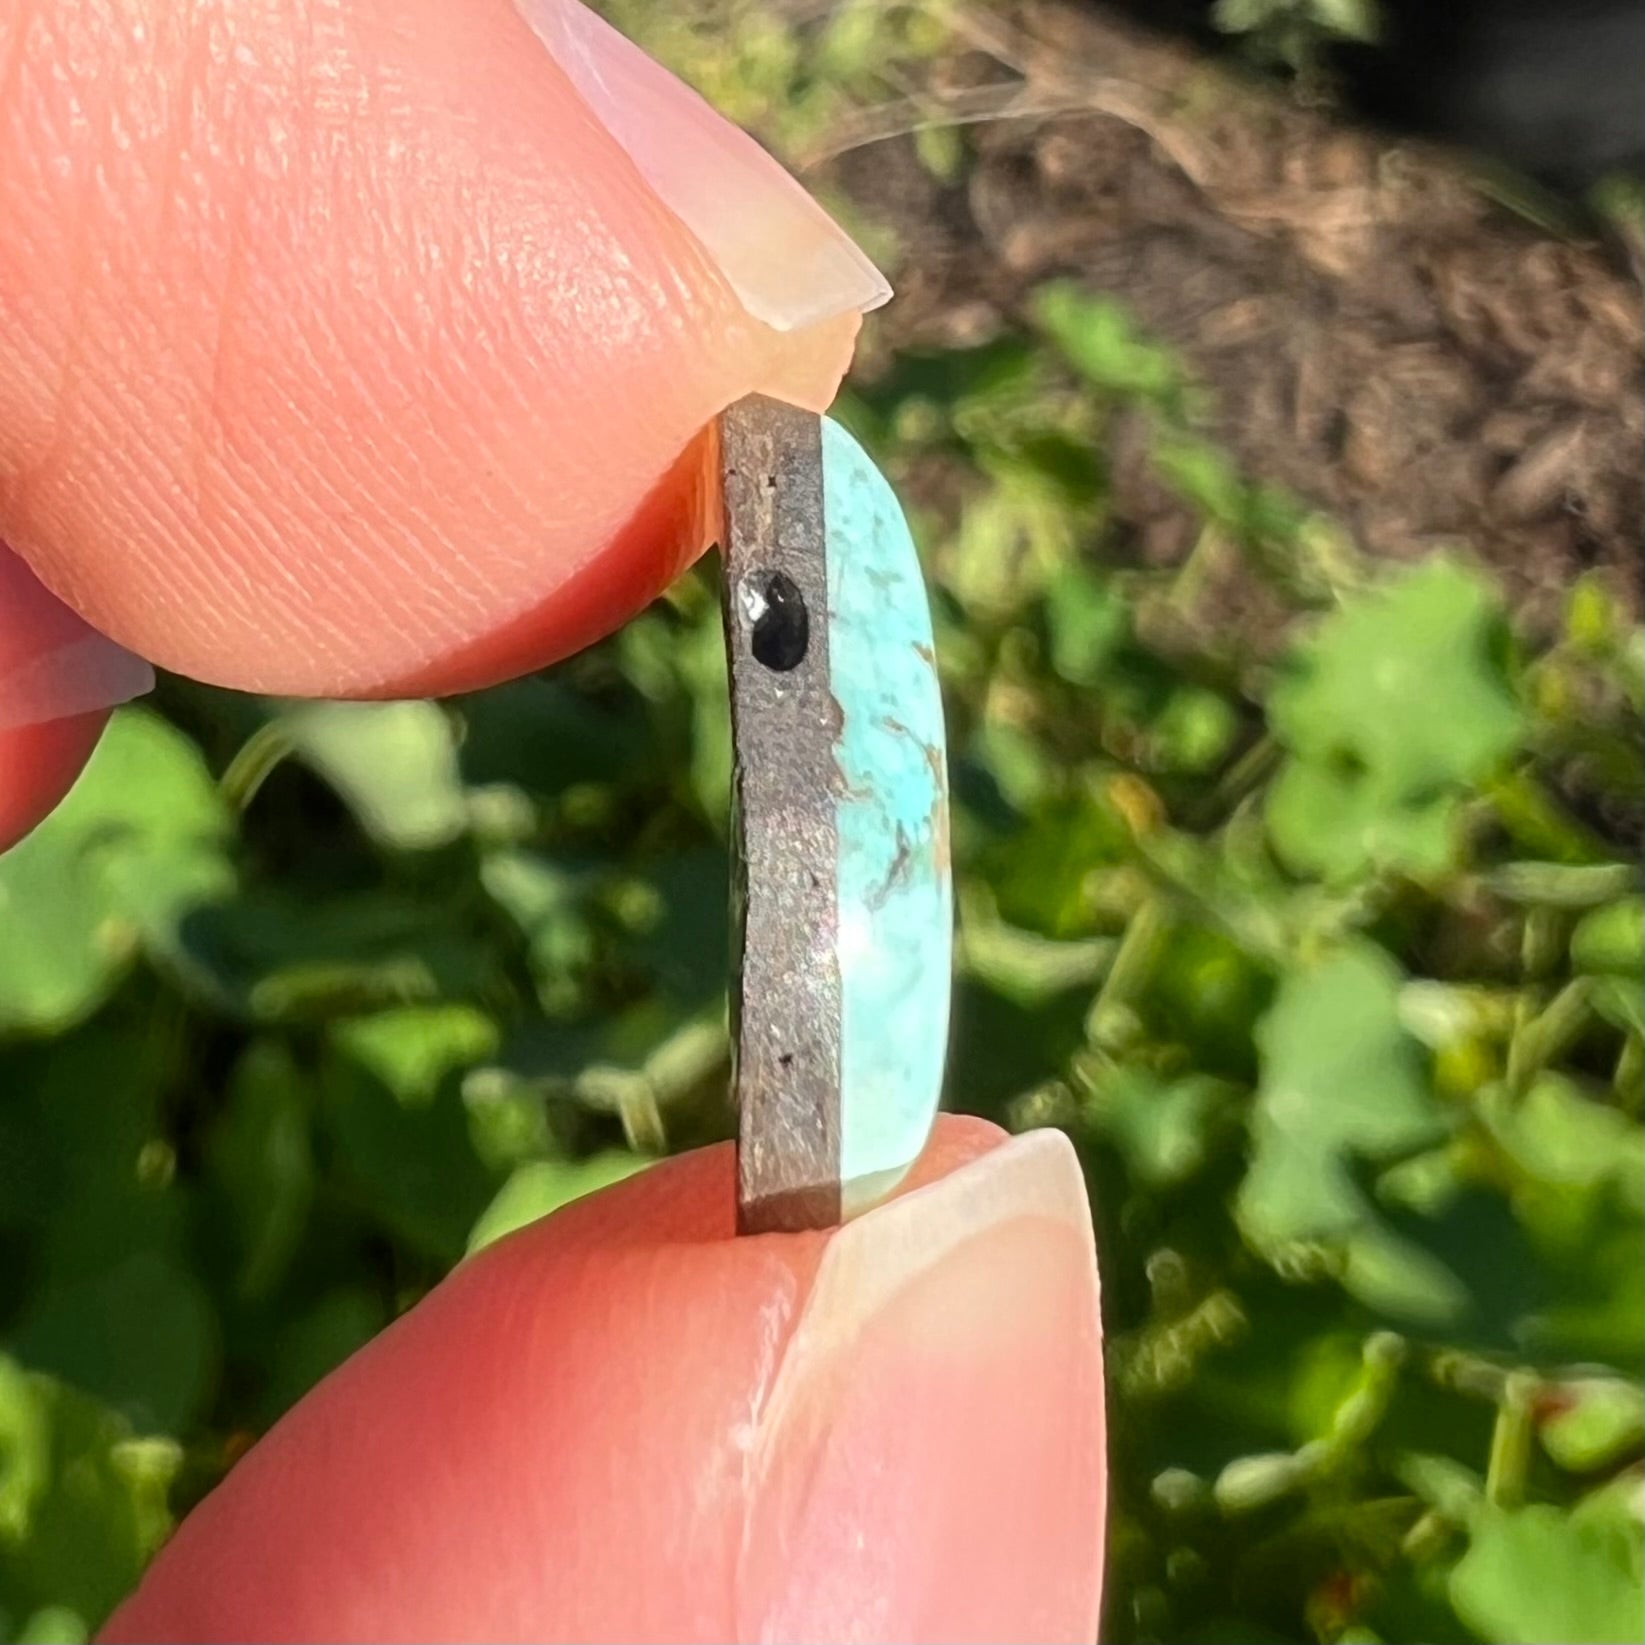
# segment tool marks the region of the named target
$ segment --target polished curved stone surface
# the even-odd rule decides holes
[[[822,430],[831,688],[842,715],[834,754],[839,770],[837,901],[841,1007],[841,1174],[845,1214],[864,1209],[889,1192],[924,1147],[939,1100],[947,1045],[952,959],[952,904],[944,727],[926,588],[906,518],[887,481],[847,431],[825,418]]]

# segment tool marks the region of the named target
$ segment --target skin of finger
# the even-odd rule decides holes
[[[139,660],[123,654],[51,596],[6,545],[0,541],[0,852],[18,842],[64,798],[96,746],[113,706],[146,689],[153,677]]]
[[[1102,1408],[1090,1255],[1071,1256],[1068,1227],[1037,1211],[1035,1193],[955,1246],[861,1322],[845,1309],[819,1325],[808,1306],[813,1288],[829,1284],[831,1233],[735,1238],[730,1224],[734,1157],[723,1147],[673,1160],[511,1236],[480,1254],[304,1400],[188,1519],[103,1639],[421,1639],[1090,1638],[1101,1539],[1101,1444],[1081,1468],[1064,1459]],[[1019,1146],[982,1122],[948,1119],[903,1193],[915,1216],[887,1226],[886,1262],[894,1264],[965,1195],[968,1177]],[[857,1251],[874,1251],[873,1211],[858,1223]]]
[[[99,710],[45,722],[0,731],[0,852],[9,849],[33,829],[64,798],[93,752],[109,717],[109,710]]]
[[[838,385],[858,322],[853,313],[789,334],[756,322],[505,0],[308,0],[302,5],[244,5],[225,0],[61,0],[0,15],[0,530],[56,593],[103,632],[164,667],[239,688],[298,694],[381,695],[469,688],[561,655],[633,613],[705,545],[701,431],[727,402],[762,387],[821,408]]]
[[[1105,1448],[1098,1319],[1088,1231],[1063,1218],[1023,1218],[969,1238],[899,1291],[896,1304],[815,1351],[791,1346],[774,1431],[748,1527],[737,1598],[740,1638],[1088,1642],[1096,1638]]]

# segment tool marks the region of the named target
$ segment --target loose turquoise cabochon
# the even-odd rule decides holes
[[[840,1114],[842,1209],[849,1216],[875,1203],[893,1188],[926,1145],[940,1096],[948,1035],[952,953],[952,902],[944,725],[926,588],[907,521],[887,481],[852,437],[838,424],[823,418],[821,438],[828,583],[831,686],[842,716],[835,754],[842,781],[837,813],[838,855],[836,884],[841,995]]]

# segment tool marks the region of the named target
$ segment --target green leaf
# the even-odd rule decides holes
[[[49,1607],[69,1612],[94,1628],[131,1588],[170,1527],[166,1497],[182,1457],[179,1447],[167,1440],[132,1440],[127,1424],[95,1401],[46,1376],[28,1375],[0,1354],[0,1595],[26,1614]],[[16,1515],[17,1496],[7,1494],[9,1460],[21,1451],[38,1471],[21,1516]]]
[[[1524,716],[1512,692],[1504,660],[1505,630],[1495,593],[1474,574],[1438,557],[1404,573],[1393,584],[1347,602],[1293,651],[1269,701],[1270,724],[1291,758],[1269,792],[1266,815],[1275,846],[1297,870],[1337,879],[1380,865],[1429,876],[1445,866],[1453,853],[1452,822],[1456,800],[1505,761],[1523,735]]]
[[[952,442],[956,421],[967,427],[961,438],[969,445],[990,430],[1020,428],[1025,411],[1031,415],[1041,405],[1048,379],[1042,352],[1021,336],[1004,334],[985,343],[940,350],[901,352],[893,356],[883,377],[861,391],[892,428],[867,423],[860,414],[853,429],[872,451],[877,443],[893,441],[905,448]]]
[[[1497,1091],[1481,1110],[1497,1140],[1522,1171],[1534,1179],[1552,1185],[1588,1189],[1611,1181],[1628,1190],[1645,1174],[1645,1130],[1614,1107],[1585,1096],[1576,1082],[1555,1073],[1544,1073],[1517,1104]]]
[[[1585,915],[1573,931],[1570,946],[1572,965],[1577,971],[1608,973],[1637,977],[1645,966],[1645,898],[1636,896],[1619,900]]]
[[[0,1546],[21,1540],[28,1534],[37,1504],[49,1486],[51,1477],[50,1437],[35,1379],[11,1358],[0,1353]]]
[[[1192,1179],[1207,1161],[1211,1120],[1223,1104],[1224,1094],[1214,1081],[1196,1075],[1168,1082],[1141,1069],[1114,1065],[1091,1087],[1086,1112],[1096,1130],[1120,1151],[1134,1180],[1153,1188],[1170,1188]]]
[[[1309,1477],[1309,1469],[1303,1456],[1291,1453],[1263,1453],[1236,1458],[1223,1469],[1213,1487],[1215,1501],[1224,1514],[1234,1516],[1254,1511],[1305,1485]]]
[[[993,462],[1007,465],[1050,487],[1076,520],[1086,518],[1092,505],[1102,497],[1105,477],[1101,457],[1087,438],[1055,428],[1039,429],[1023,432],[1009,425],[1000,432],[999,455]]]
[[[458,1005],[401,1009],[333,1026],[321,1061],[322,1125],[333,1149],[336,1172],[349,1193],[383,1227],[429,1260],[450,1264],[462,1254],[470,1227],[493,1193],[494,1179],[476,1150],[460,1088],[460,1073],[491,1047],[491,1023]]]
[[[1309,0],[1313,15],[1322,26],[1340,37],[1373,44],[1380,39],[1382,31],[1379,0]]]
[[[89,1631],[83,1618],[69,1607],[53,1605],[41,1608],[30,1616],[16,1634],[16,1645],[84,1645],[89,1636]]]
[[[938,561],[939,578],[966,613],[983,626],[1003,622],[1023,612],[1056,568],[1069,559],[1078,546],[1075,520],[1068,509],[1060,484],[1048,480],[1028,464],[998,460],[990,466],[994,485],[967,507],[945,553]]]
[[[1186,1047],[1196,1068],[1248,1081],[1255,1070],[1252,1040],[1258,1020],[1273,1002],[1273,975],[1253,962],[1245,950],[1212,928],[1183,922],[1175,926],[1138,1008],[1155,1037],[1165,1042]]]
[[[501,850],[486,854],[479,873],[486,892],[505,910],[526,940],[529,961],[544,1011],[561,1017],[583,1005],[586,986],[599,958],[589,907],[597,884],[597,874],[584,865],[573,866],[526,850]]]
[[[157,1106],[165,1086],[177,1077],[176,1062],[161,1045],[114,1012],[54,1041],[17,1047],[0,1060],[0,1120],[8,1122],[0,1164],[0,1215],[42,1237],[52,1271],[79,1274],[95,1270],[138,1246],[171,1246],[178,1232],[180,1206],[144,1169],[145,1157],[166,1148],[158,1133]]]
[[[1072,282],[1054,282],[1038,289],[1032,304],[1035,321],[1078,372],[1095,387],[1125,399],[1140,400],[1170,414],[1181,415],[1190,389],[1186,374],[1175,352],[1139,333],[1126,307],[1111,298],[1094,295]]]
[[[1130,635],[1130,614],[1125,601],[1109,583],[1074,563],[1057,572],[1046,592],[1046,613],[1052,664],[1057,673],[1070,684],[1087,687],[1097,685]]]
[[[1161,442],[1154,454],[1154,462],[1164,480],[1197,512],[1235,536],[1246,536],[1248,501],[1246,486],[1231,457],[1218,447],[1200,440],[1177,438]]]
[[[957,179],[966,159],[966,151],[963,131],[955,125],[928,125],[915,132],[916,151],[923,166],[938,180],[951,183]]]
[[[15,849],[0,856],[0,1032],[60,1030],[87,1016],[107,997],[124,973],[143,933],[158,937],[194,903],[219,892],[232,878],[224,854],[230,821],[199,753],[187,739],[147,709],[126,707],[114,715],[86,770],[57,811]]]
[[[1524,1345],[1545,1362],[1604,1361],[1637,1375],[1645,1329],[1645,1267],[1640,1260],[1642,1230],[1637,1208],[1638,1184],[1630,1185],[1637,1205],[1631,1212],[1614,1205],[1614,1196],[1523,1196],[1519,1209],[1543,1249],[1558,1284],[1523,1324]],[[1547,1226],[1541,1220],[1552,1210]]]
[[[1037,818],[1009,830],[985,860],[987,882],[998,900],[1000,913],[1011,923],[1044,936],[1065,939],[1092,934],[1098,926],[1090,887],[1103,866],[1122,861],[1128,854],[1129,830],[1106,796],[1089,794],[1044,810]],[[1001,763],[1006,757],[997,744],[989,743],[984,751],[992,756],[990,775],[1007,787]]]
[[[333,1018],[379,1007],[480,993],[491,979],[496,961],[462,911],[423,905],[405,890],[337,895],[308,903],[272,889],[197,908],[181,928],[172,973],[203,1005],[220,1013],[263,1022]]]
[[[279,1283],[301,1238],[315,1190],[316,1174],[310,1139],[310,1094],[290,1049],[282,1041],[253,1041],[237,1065],[222,1108],[206,1139],[206,1160],[210,1179],[221,1192],[238,1247],[237,1289],[245,1298],[265,1295]]]
[[[198,1415],[215,1390],[218,1350],[215,1310],[187,1260],[190,1196],[163,1126],[162,1102],[177,1089],[179,1067],[172,1036],[128,1027],[114,1009],[74,1034],[7,1058],[0,1089],[22,1136],[34,1191],[19,1207],[29,1261],[0,1263],[0,1275],[23,1283],[7,1300],[16,1313],[5,1320],[11,1349],[28,1364],[57,1373],[115,1406],[139,1428],[175,1431]]]
[[[194,743],[151,709],[126,706],[113,716],[91,761],[49,824],[84,836],[126,841],[154,850],[223,838],[230,832],[230,818],[213,779]]]
[[[1007,722],[995,721],[979,725],[963,757],[988,778],[1001,798],[1020,814],[1032,813],[1047,796],[1053,781],[1053,771],[1043,746],[1031,733]]]
[[[1098,938],[1064,942],[1019,930],[979,910],[962,910],[959,934],[958,963],[968,975],[1029,1009],[1068,991],[1094,986],[1108,969],[1118,944],[1112,939]]]
[[[1237,715],[1227,700],[1213,692],[1182,685],[1173,690],[1148,733],[1152,764],[1168,770],[1195,774],[1210,771],[1225,758],[1239,729]]]
[[[620,1114],[677,1100],[689,1094],[701,1081],[719,1075],[726,1052],[724,998],[702,1011],[689,1015],[661,998],[652,998],[582,1029],[533,1023],[510,1037],[495,1065],[475,1071],[467,1083],[470,1104],[485,1104],[511,1092],[526,1092],[540,1100],[572,1100],[599,1112]]]
[[[1637,981],[1615,975],[1602,975],[1595,978],[1589,999],[1596,1013],[1604,1020],[1620,1030],[1638,1037],[1645,1036],[1645,999]]]
[[[1443,1261],[1419,1244],[1397,1237],[1375,1224],[1358,1228],[1348,1240],[1341,1281],[1345,1289],[1366,1306],[1408,1324],[1438,1328],[1454,1324],[1469,1314],[1472,1303],[1468,1286]]]
[[[1561,1384],[1556,1391],[1557,1407],[1539,1426],[1540,1441],[1550,1458],[1569,1472],[1584,1473],[1616,1464],[1645,1441],[1645,1391],[1634,1385],[1608,1378],[1585,1378]]]
[[[64,1281],[40,1293],[35,1304],[19,1322],[10,1343],[17,1357],[32,1367],[51,1372],[117,1411],[141,1432],[181,1432],[199,1414],[214,1384],[219,1351],[216,1322],[210,1299],[197,1279],[173,1258],[157,1250],[140,1250],[82,1278]]]
[[[331,1030],[331,1042],[379,1079],[404,1107],[425,1108],[434,1102],[446,1079],[494,1055],[500,1037],[495,1022],[481,1010],[459,1003],[394,1009],[336,1023]]]
[[[1220,30],[1229,33],[1247,33],[1261,28],[1288,5],[1289,0],[1215,0],[1212,10],[1213,25]]]
[[[391,850],[425,850],[448,844],[465,832],[468,818],[450,719],[438,705],[424,700],[381,703],[315,702],[286,709],[279,722],[296,755],[333,788],[372,839]]]
[[[62,1030],[92,1012],[112,990],[135,946],[111,909],[104,886],[87,872],[80,841],[49,820],[0,859],[0,1032]]]
[[[1397,798],[1388,787],[1351,762],[1336,764],[1291,758],[1279,771],[1267,792],[1266,813],[1269,834],[1280,855],[1292,868],[1331,881],[1343,881],[1376,866],[1396,868],[1420,880],[1443,875],[1457,854],[1458,797],[1446,791],[1421,800]]]
[[[582,1197],[631,1176],[651,1162],[639,1156],[620,1152],[606,1152],[576,1161],[538,1160],[517,1166],[478,1219],[469,1235],[467,1248],[469,1256],[510,1233]]]
[[[657,762],[641,716],[642,699],[632,688],[618,708],[602,707],[556,678],[533,676],[455,700],[455,707],[465,729],[457,755],[463,779],[469,786],[507,784],[534,795],[551,797],[578,783],[609,784],[631,779]]]
[[[1525,861],[1504,863],[1486,872],[1481,878],[1494,893],[1511,901],[1536,906],[1585,910],[1610,901],[1638,886],[1639,869],[1632,863],[1579,864],[1575,863]],[[1640,964],[1639,943],[1634,942],[1631,969],[1637,970]],[[1620,929],[1624,936],[1632,933],[1624,915]],[[1626,909],[1631,899],[1623,898],[1620,906]]]
[[[1540,1505],[1511,1510],[1485,1508],[1472,1523],[1470,1545],[1450,1577],[1450,1594],[1458,1613],[1479,1637],[1509,1645],[1637,1645],[1645,1616],[1645,1582],[1642,1578],[1642,1546],[1637,1520],[1619,1511],[1585,1518]]]
[[[1357,1162],[1390,1160],[1435,1140],[1444,1130],[1443,1118],[1425,1080],[1420,1048],[1402,1026],[1399,1011],[1400,972],[1382,951],[1365,944],[1343,949],[1316,966],[1287,974],[1257,1032],[1262,1074],[1251,1124],[1252,1164],[1236,1202],[1242,1228],[1259,1249],[1272,1251],[1294,1242],[1341,1240],[1367,1223],[1372,1211],[1353,1177]]]
[[[649,865],[641,882],[643,894],[633,899],[635,907],[626,919],[625,956],[663,1000],[691,1009],[722,998],[729,959],[729,913],[730,862],[726,853],[718,848],[670,855]]]
[[[673,661],[690,696],[689,774],[691,791],[704,816],[720,830],[728,814],[732,772],[732,751],[725,646],[717,613],[706,611],[693,626],[670,637]]]

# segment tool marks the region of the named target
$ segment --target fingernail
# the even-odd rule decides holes
[[[757,143],[578,0],[516,0],[519,11],[589,107],[626,152],[654,192],[695,235],[753,317],[779,331],[795,330],[840,314],[876,308],[890,297],[890,285],[852,240]]]
[[[1049,1130],[1016,1137],[936,1182],[870,1211],[832,1237],[752,1442],[754,1495],[739,1591],[744,1637],[1094,1639],[1101,1585],[1106,1469],[1098,1288],[1090,1218],[1080,1169],[1066,1138]]]
[[[808,1303],[806,1320],[814,1331],[832,1336],[851,1332],[878,1315],[915,1279],[946,1261],[961,1246],[1018,1219],[1052,1222],[1074,1232],[1084,1248],[1092,1248],[1091,1222],[1082,1175],[1072,1146],[1062,1132],[1046,1129],[1014,1136],[936,1181],[898,1197],[844,1227],[830,1243]],[[1090,1259],[1091,1284],[1096,1287],[1094,1254]]]
[[[92,628],[53,595],[38,580],[20,558],[0,546],[0,729],[9,729],[56,720],[117,705],[149,692],[155,683],[150,665]]]

